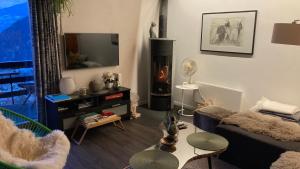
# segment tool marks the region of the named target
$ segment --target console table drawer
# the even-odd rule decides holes
[[[129,103],[129,101],[120,99],[116,99],[118,100],[110,100],[109,102],[105,102],[101,104],[101,107],[104,109],[112,108],[127,104]]]

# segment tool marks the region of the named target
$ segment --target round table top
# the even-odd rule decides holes
[[[177,158],[173,155],[167,152],[166,152],[159,150],[146,150],[148,151],[144,151],[137,153],[131,157],[129,162],[130,166],[134,169],[177,169],[179,165],[179,162]]]
[[[229,143],[224,137],[214,134],[206,132],[198,132],[200,133],[196,133],[190,134],[187,138],[187,142],[192,146],[199,149],[210,151],[223,151],[228,147]]]
[[[195,90],[199,89],[199,86],[196,84],[183,84],[181,85],[176,85],[175,87],[179,89],[186,90]]]

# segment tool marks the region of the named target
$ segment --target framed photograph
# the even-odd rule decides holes
[[[203,51],[224,52],[231,53],[236,53],[253,55],[256,24],[257,12],[255,9],[250,11],[241,11],[227,12],[207,13],[203,13],[202,16],[201,42],[200,50]]]

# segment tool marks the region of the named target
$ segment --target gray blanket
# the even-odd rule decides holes
[[[283,141],[294,141],[299,142],[300,140],[300,125],[296,123],[292,122],[285,121],[278,117],[274,117],[269,115],[265,115],[260,113],[254,112],[248,112],[244,113],[238,113],[230,116],[223,119],[221,123],[235,125],[240,127],[250,132],[254,132],[254,133],[266,135],[278,140]]]
[[[272,164],[270,169],[300,169],[300,154],[299,152],[295,152],[289,151],[282,154],[281,155],[279,159]]]
[[[237,112],[233,112],[223,108],[216,106],[209,106],[201,108],[194,110],[209,117],[216,119],[221,120],[226,117],[230,116],[236,113]]]

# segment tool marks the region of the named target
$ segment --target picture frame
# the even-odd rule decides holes
[[[254,51],[254,46],[256,26],[257,14],[257,10],[249,10],[247,11],[237,11],[225,12],[203,13],[202,15],[201,38],[200,50],[210,52],[218,52],[233,53],[242,54],[253,55]]]

